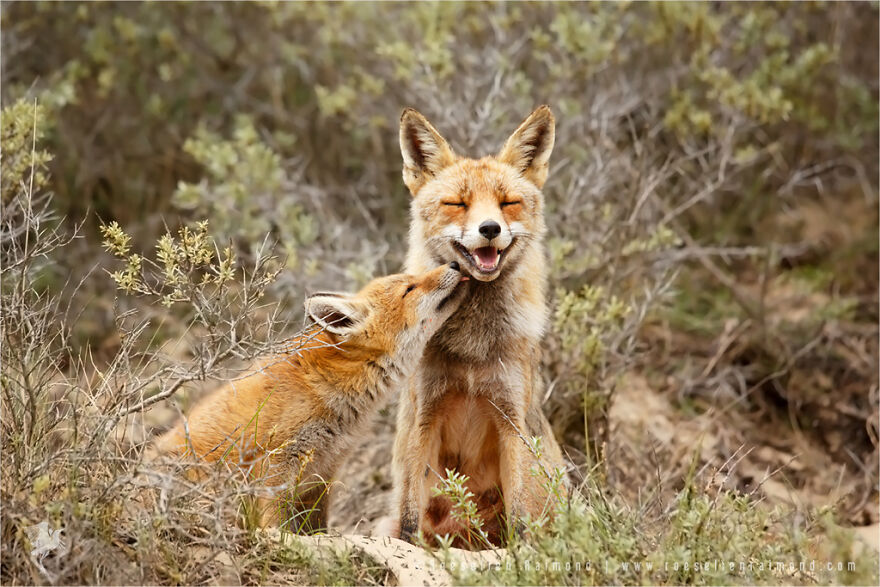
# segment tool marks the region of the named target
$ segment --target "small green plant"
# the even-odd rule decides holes
[[[469,477],[454,470],[446,469],[440,485],[432,488],[432,494],[436,497],[444,497],[451,502],[451,516],[468,531],[465,538],[468,543],[477,547],[491,548],[492,544],[483,526],[483,520],[478,510],[477,504],[474,500],[474,495],[466,485]],[[436,537],[441,545],[448,548],[451,544],[451,536]]]
[[[602,460],[601,450],[607,439],[607,411],[610,405],[613,387],[604,380],[609,353],[608,347],[623,330],[626,318],[631,314],[632,308],[600,287],[585,285],[578,292],[559,290],[556,297],[556,308],[553,318],[554,334],[559,342],[559,355],[557,360],[564,366],[565,382],[560,392],[563,397],[579,397],[584,417],[585,437],[588,443],[584,453],[595,462]]]
[[[105,248],[126,263],[124,269],[112,272],[111,276],[119,288],[129,294],[135,293],[160,297],[162,305],[169,307],[175,303],[186,301],[194,297],[198,287],[200,296],[211,298],[222,294],[223,288],[233,280],[237,268],[231,247],[226,247],[220,256],[213,248],[208,233],[208,221],[198,222],[194,230],[186,225],[180,229],[176,238],[168,234],[161,237],[156,247],[157,262],[154,266],[156,274],[161,268],[161,275],[152,282],[144,273],[144,256],[130,252],[131,239],[115,221],[101,227]],[[273,281],[278,272],[265,275],[266,282]]]

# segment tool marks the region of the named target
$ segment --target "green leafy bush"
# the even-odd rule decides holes
[[[3,6],[2,179],[3,409],[4,479],[3,576],[5,582],[210,582],[217,564],[204,567],[186,553],[190,530],[209,520],[237,520],[240,489],[220,484],[231,498],[215,511],[180,494],[199,490],[173,486],[166,517],[137,531],[119,523],[147,431],[142,408],[194,393],[195,381],[225,374],[224,365],[269,349],[299,320],[305,291],[356,288],[375,274],[398,271],[406,254],[409,197],[401,180],[397,120],[404,105],[421,109],[463,155],[492,154],[534,105],[550,103],[559,124],[545,192],[553,311],[544,347],[545,409],[574,464],[590,508],[577,508],[511,550],[512,557],[529,552],[549,561],[561,551],[617,560],[654,553],[799,556],[801,546],[777,527],[791,519],[773,517],[767,537],[758,529],[768,513],[741,496],[749,475],[735,476],[720,497],[682,489],[681,458],[647,445],[629,462],[609,418],[617,393],[635,372],[687,422],[703,419],[728,438],[704,467],[728,460],[739,443],[809,447],[827,458],[792,474],[798,490],[823,477],[845,479],[851,500],[837,502],[837,522],[877,523],[867,504],[876,503],[878,90],[876,77],[877,5],[869,3],[281,3],[20,3]],[[22,528],[46,516],[83,540],[78,564],[37,570],[27,559]],[[217,541],[204,540],[212,555],[243,551],[255,582],[312,559],[297,551],[266,559],[250,536],[229,526]],[[631,570],[590,575],[591,582],[773,582],[775,575],[644,574]],[[654,471],[674,509],[643,520],[631,497]],[[585,578],[551,570],[495,576],[498,581],[575,583]],[[301,580],[372,582],[374,575],[349,568],[341,576],[322,568]],[[825,532],[847,557],[852,540],[813,524],[809,532]],[[817,581],[864,581],[867,574],[818,577]]]

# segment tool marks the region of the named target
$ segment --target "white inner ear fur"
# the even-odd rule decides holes
[[[456,157],[446,141],[424,116],[412,109],[406,109],[401,118],[399,139],[403,161],[403,179],[414,196],[421,186],[440,171],[455,161]]]
[[[538,108],[518,127],[505,144],[497,158],[502,162],[512,166],[524,177],[532,182],[540,189],[545,183],[549,169],[549,160],[555,141],[555,120],[549,107],[545,105]]]
[[[305,303],[305,309],[310,318],[327,330],[340,335],[346,335],[356,330],[366,315],[365,311],[349,294],[332,292],[318,294],[308,297]]]

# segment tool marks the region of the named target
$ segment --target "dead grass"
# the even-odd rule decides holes
[[[302,292],[322,287],[347,287],[397,268],[405,253],[406,209],[393,128],[401,106],[410,103],[425,111],[463,153],[486,154],[535,101],[554,100],[559,125],[547,200],[553,302],[575,301],[545,341],[546,409],[571,460],[579,497],[554,523],[511,545],[502,568],[452,573],[457,582],[528,584],[831,583],[876,584],[878,511],[877,169],[875,56],[861,42],[876,42],[876,5],[762,5],[763,29],[788,40],[788,56],[774,66],[780,47],[734,47],[755,22],[745,5],[593,5],[492,5],[425,5],[402,14],[406,34],[434,22],[435,33],[382,46],[387,61],[359,61],[388,30],[342,17],[324,5],[311,22],[291,3],[278,10],[173,6],[214,24],[208,47],[187,29],[193,22],[143,5],[105,6],[80,18],[66,5],[34,5],[67,17],[42,20],[21,2],[4,38],[4,82],[23,95],[37,77],[54,85],[42,94],[58,106],[57,182],[46,176],[49,154],[40,150],[37,111],[29,101],[4,107],[0,369],[2,444],[0,580],[3,584],[387,584],[390,572],[362,552],[280,544],[255,529],[246,510],[256,488],[220,473],[193,484],[177,472],[143,464],[144,445],[200,396],[297,331]],[[169,58],[150,53],[153,36],[133,37],[122,53],[101,48],[130,22],[141,20],[193,55],[194,93],[232,87],[232,77],[255,80],[252,88],[235,85],[235,99],[207,108],[163,80],[166,103],[196,104],[204,119],[183,108],[173,120],[150,117],[124,82],[103,98],[96,81],[69,68],[43,75],[44,57],[28,48],[54,43],[99,71],[143,80]],[[341,472],[330,525],[339,532],[369,532],[387,509],[394,405],[376,420]],[[210,261],[186,270],[183,296],[165,287],[164,263],[149,265],[138,297],[117,290],[105,271],[126,271],[135,252],[149,256],[165,222],[185,225],[185,213],[171,208],[172,191],[224,229]],[[98,205],[104,215],[130,220],[138,244],[115,260],[56,213],[47,194],[55,189],[72,212]],[[272,32],[273,46],[298,35],[331,34],[335,49],[304,60],[301,46],[277,54],[246,42],[230,60],[219,58],[229,23]],[[669,564],[720,559],[742,562],[854,561],[853,570],[669,569]],[[769,92],[752,92],[752,82],[790,97],[802,111],[794,116],[751,116]],[[65,547],[36,559],[26,529],[42,522],[61,532]],[[198,279],[213,272],[230,242],[239,261],[234,278],[201,290]],[[164,151],[144,156],[129,135],[163,134]],[[283,263],[259,248],[267,232],[284,237]],[[796,68],[829,48],[834,58],[803,77]],[[220,156],[259,164],[219,172],[209,164]],[[728,74],[734,106],[711,97]],[[62,32],[69,25],[94,33],[94,44]],[[553,567],[567,561],[593,564],[588,571]],[[353,93],[359,99],[330,114],[324,111]],[[200,137],[190,132],[197,122],[219,132]],[[294,93],[276,70],[298,74]],[[357,85],[379,83],[385,89],[373,94]],[[79,104],[68,101],[69,84],[77,86]],[[758,63],[774,75],[750,77]],[[829,117],[814,126],[810,108]],[[244,109],[255,118],[230,124]],[[617,61],[591,51],[607,46]],[[258,279],[283,268],[275,283]],[[691,60],[704,47],[709,63]]]

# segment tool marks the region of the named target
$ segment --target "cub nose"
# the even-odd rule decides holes
[[[458,262],[454,261],[453,261],[449,263],[449,267],[454,270],[459,271],[460,271],[460,267]]]
[[[500,234],[501,230],[500,225],[496,221],[492,220],[488,220],[480,223],[478,230],[486,239],[491,240]]]

